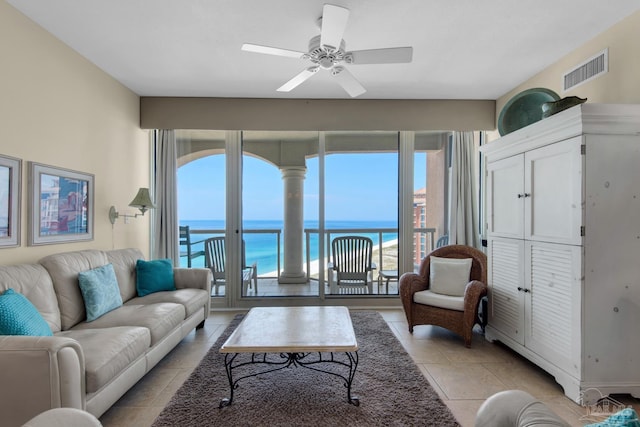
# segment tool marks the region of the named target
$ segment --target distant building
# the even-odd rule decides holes
[[[419,265],[422,259],[433,250],[432,239],[436,240],[446,233],[445,174],[447,169],[445,148],[435,149],[425,147],[426,157],[426,180],[423,187],[415,191],[413,197],[413,229],[431,229],[434,233],[414,233],[414,252],[413,261],[415,265]]]
[[[426,188],[422,188],[413,193],[413,224],[414,228],[426,228],[426,220],[427,216],[426,211]],[[427,242],[427,235],[424,233],[414,233],[414,264],[419,264],[422,259],[426,256],[430,248]]]

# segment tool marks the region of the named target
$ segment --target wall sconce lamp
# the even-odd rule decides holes
[[[156,208],[151,200],[150,193],[148,188],[140,188],[138,192],[134,198],[128,206],[134,207],[139,209],[141,213],[133,215],[121,214],[116,210],[115,206],[111,206],[109,212],[109,218],[111,223],[115,224],[117,217],[130,218],[134,218],[139,216],[143,216],[148,209]]]

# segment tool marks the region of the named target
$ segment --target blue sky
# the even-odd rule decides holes
[[[326,219],[351,221],[358,220],[397,220],[398,156],[393,153],[367,153],[363,154],[338,154],[328,155],[325,160],[326,172]],[[185,164],[178,171],[178,190],[179,204],[178,213],[180,220],[224,219],[225,209],[225,192],[224,155],[214,155]],[[243,156],[243,214],[245,220],[281,220],[283,216],[283,184],[280,171],[273,165],[256,158]],[[305,220],[318,220],[318,162],[317,158],[307,159],[307,170],[304,186],[305,191],[304,212]],[[424,187],[426,176],[424,154],[419,152],[416,156],[416,189]]]

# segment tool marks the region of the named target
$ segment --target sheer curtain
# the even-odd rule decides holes
[[[478,152],[473,132],[454,132],[452,144],[451,175],[449,200],[450,204],[449,233],[449,244],[461,244],[475,247],[479,247],[477,189],[477,160]]]
[[[152,230],[153,248],[152,254],[153,258],[168,258],[173,260],[175,265],[179,264],[177,197],[177,162],[175,130],[154,130],[154,186],[156,206]]]

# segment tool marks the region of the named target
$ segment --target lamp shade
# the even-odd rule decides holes
[[[134,198],[129,205],[129,206],[138,208],[143,214],[149,209],[156,208],[151,199],[150,193],[148,188],[139,188],[138,192]]]

